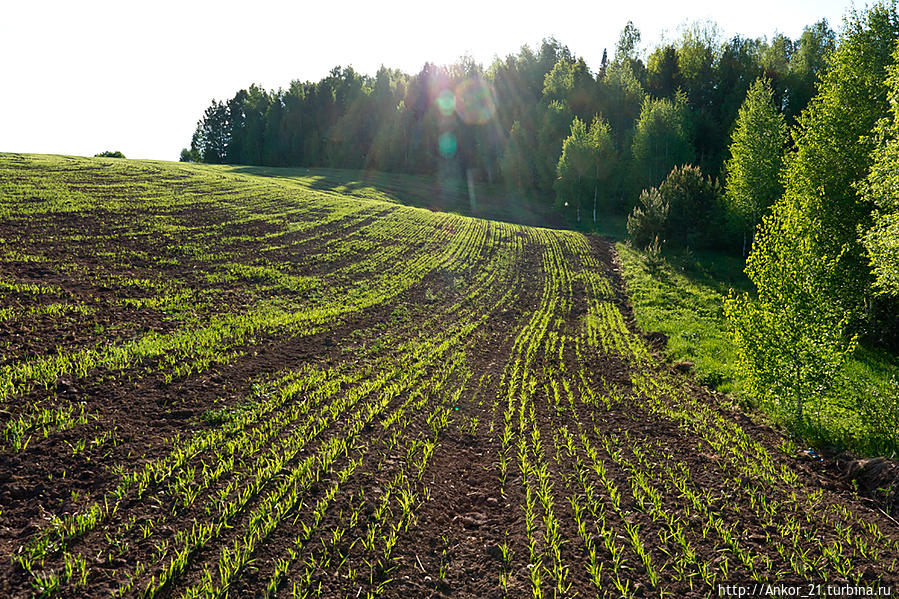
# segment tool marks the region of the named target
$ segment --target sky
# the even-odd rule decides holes
[[[255,82],[268,89],[287,88],[292,80],[318,81],[337,65],[352,65],[357,71],[373,75],[381,64],[416,74],[426,61],[447,65],[466,53],[486,67],[496,58],[516,53],[524,43],[536,48],[544,37],[554,36],[596,70],[605,47],[611,56],[620,31],[629,19],[641,30],[644,49],[654,47],[663,36],[676,39],[680,25],[694,20],[716,21],[724,36],[769,37],[777,31],[796,39],[805,26],[825,17],[837,32],[852,0],[702,0],[602,2],[454,0],[289,2],[169,1],[5,1],[0,7],[0,152],[30,152],[90,156],[105,150],[121,150],[127,157],[177,161],[181,148],[188,146],[197,121],[213,99],[226,99]]]

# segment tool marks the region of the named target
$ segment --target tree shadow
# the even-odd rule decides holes
[[[498,185],[477,181],[470,188],[467,179],[457,174],[413,175],[364,170],[338,169],[315,167],[288,168],[253,166],[230,166],[229,172],[290,181],[298,186],[317,191],[364,199],[387,202],[426,209],[518,224],[551,228],[568,228],[548,200],[542,201],[514,191],[509,191]]]

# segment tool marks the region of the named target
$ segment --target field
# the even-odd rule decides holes
[[[661,361],[652,342],[636,333],[611,243],[579,233],[522,226],[403,206],[375,186],[361,196],[296,173],[258,175],[232,168],[131,161],[2,154],[0,166],[0,596],[126,597],[667,597],[718,596],[718,585],[737,582],[849,581],[872,586],[899,584],[899,524],[837,475],[833,468]]]

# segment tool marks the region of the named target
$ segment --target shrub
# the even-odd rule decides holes
[[[125,158],[124,154],[120,151],[105,151],[95,155],[95,157],[120,158]]]
[[[669,206],[657,188],[651,188],[642,192],[639,199],[641,206],[635,208],[627,220],[627,230],[633,245],[639,248],[645,247],[654,241],[666,239],[666,233],[669,210]]]
[[[668,241],[679,246],[704,247],[715,245],[719,242],[722,222],[720,201],[721,191],[719,184],[710,177],[704,177],[699,167],[688,165],[673,168],[659,188],[662,197],[669,207],[668,226]]]

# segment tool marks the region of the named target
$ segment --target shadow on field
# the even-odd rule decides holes
[[[293,168],[234,166],[227,170],[236,173],[282,179],[313,190],[338,193],[359,198],[390,202],[432,210],[532,226],[555,228],[567,228],[564,221],[551,206],[548,200],[541,201],[508,191],[500,185],[477,182],[470,188],[464,176],[451,173],[434,176],[385,173],[376,171],[321,168]]]

